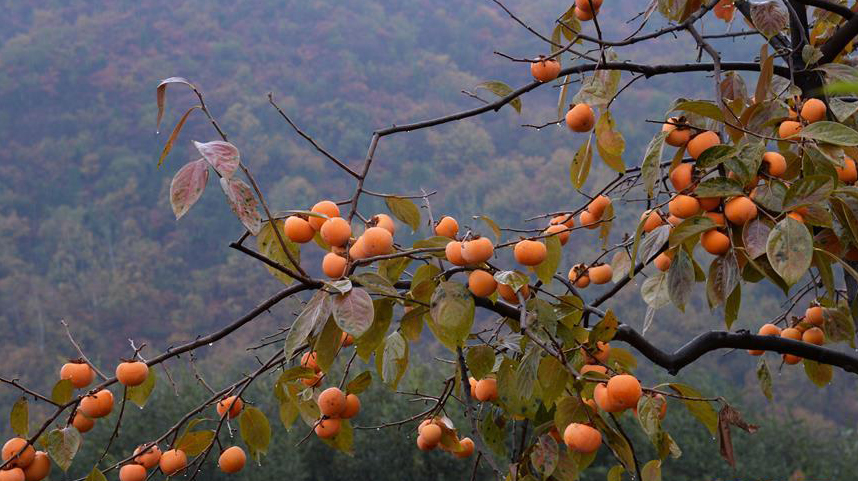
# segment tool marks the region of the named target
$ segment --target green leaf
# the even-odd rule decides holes
[[[346,392],[352,394],[359,394],[365,391],[370,385],[372,381],[372,375],[370,371],[364,371],[349,382],[346,386]]]
[[[855,346],[854,340],[856,332],[854,322],[850,312],[832,308],[824,308],[823,313],[825,321],[823,328],[828,342],[836,342],[847,341],[854,350]]]
[[[669,240],[669,235],[671,234],[673,227],[666,224],[658,227],[646,235],[640,245],[638,258],[644,262],[648,262],[658,254]],[[634,260],[636,252],[633,252],[633,260]]]
[[[681,400],[690,413],[702,423],[709,431],[712,436],[716,435],[718,422],[718,415],[708,401],[699,401],[684,399]],[[703,397],[700,392],[688,385],[677,383],[669,383],[668,386],[682,396],[692,398],[698,398]]]
[[[762,157],[765,152],[765,144],[762,142],[753,142],[742,145],[735,155],[725,160],[724,164],[727,169],[735,174],[742,185],[746,185],[756,177],[762,162]]]
[[[288,431],[290,431],[299,414],[297,404],[289,398],[281,400],[278,407],[278,415],[284,428]]]
[[[607,481],[622,481],[622,476],[625,471],[622,465],[614,465],[608,472],[607,477]]]
[[[805,139],[809,139],[841,146],[854,146],[858,145],[858,132],[840,123],[828,121],[819,121],[804,127],[798,135]]]
[[[585,103],[593,107],[605,107],[617,93],[619,88],[619,83],[621,79],[621,71],[617,70],[598,69],[591,76],[587,76],[582,80],[580,89],[573,98],[573,104]],[[618,56],[611,48],[606,51],[605,59],[609,62],[617,61]]]
[[[709,168],[714,167],[732,158],[738,154],[738,151],[734,147],[727,145],[718,145],[709,148],[700,155],[696,162],[696,166],[699,168]]]
[[[572,423],[589,423],[588,407],[581,400],[578,396],[572,396],[568,395],[561,398],[556,404],[556,408],[554,416],[554,423],[560,433],[563,433],[567,426]]]
[[[594,343],[599,341],[606,342],[612,340],[620,323],[611,309],[607,309],[605,315],[591,330],[588,338],[589,342]]]
[[[810,380],[818,387],[821,388],[826,386],[831,382],[833,375],[833,369],[831,365],[821,363],[808,359],[804,359],[803,361],[805,372]]]
[[[469,290],[462,284],[450,281],[440,282],[433,295],[430,305],[429,327],[441,343],[449,349],[455,351],[457,346],[462,346],[469,334],[474,320],[475,304]]]
[[[44,438],[43,443],[48,453],[53,460],[63,471],[67,471],[70,466],[73,459],[79,450],[82,440],[80,433],[73,426],[61,429],[55,429],[49,432]]]
[[[671,111],[685,111],[695,113],[715,120],[721,122],[725,121],[722,111],[715,103],[707,101],[701,101],[690,100],[677,103]]]
[[[262,454],[266,454],[271,440],[271,427],[267,418],[263,412],[256,407],[246,406],[242,411],[239,417],[239,431],[242,439],[249,449],[251,457],[259,461]]]
[[[664,145],[664,141],[670,132],[659,132],[648,144],[641,167],[641,175],[644,181],[645,188],[647,192],[648,197],[652,197],[654,193],[654,189],[661,175],[661,170],[660,166]]]
[[[790,286],[798,282],[807,271],[811,264],[813,256],[813,240],[806,226],[792,218],[787,217],[780,221],[769,234],[767,242],[767,256],[772,267],[779,276]]]
[[[719,256],[714,259],[710,265],[707,280],[707,297],[710,308],[714,308],[724,303],[739,283],[740,274],[738,265],[735,255],[728,254],[723,256]]]
[[[547,252],[545,260],[534,268],[538,278],[545,284],[550,284],[552,279],[558,268],[562,259],[561,243],[558,236],[552,236],[542,239],[546,246]]]
[[[189,431],[182,435],[175,443],[175,447],[185,452],[188,457],[196,457],[206,450],[210,444],[214,442],[215,432],[212,430],[201,430],[199,431]],[[243,410],[245,411],[250,408],[247,407]]]
[[[285,340],[284,351],[287,357],[291,356],[297,348],[305,342],[308,335],[326,322],[331,313],[332,305],[329,293],[319,289],[307,303],[303,311],[298,315],[293,323]]]
[[[353,446],[354,442],[354,431],[349,419],[341,420],[340,431],[333,438],[321,440],[326,444],[350,456],[354,456],[354,450]]]
[[[372,292],[376,294],[398,296],[398,291],[394,288],[392,283],[384,277],[374,272],[368,271],[350,276],[352,282],[360,285]]]
[[[505,458],[507,454],[506,440],[508,432],[505,428],[505,423],[502,417],[496,418],[491,408],[481,421],[479,426],[480,434],[488,447],[500,458]]]
[[[770,371],[764,357],[761,357],[756,369],[756,373],[760,386],[761,390],[766,398],[771,402],[773,398],[772,389],[772,380]]]
[[[834,190],[834,182],[831,177],[823,175],[812,175],[803,177],[797,180],[787,191],[783,201],[783,206],[784,210],[789,210],[797,207],[814,204],[820,204],[826,201]]]
[[[10,413],[10,425],[14,434],[15,434],[22,438],[27,438],[29,431],[29,414],[27,399],[23,397],[14,403],[14,404]]]
[[[489,91],[502,98],[508,96],[513,93],[513,89],[505,83],[500,81],[487,81],[480,83],[475,87],[479,89],[481,88]],[[515,109],[517,113],[521,114],[522,103],[520,97],[517,97],[509,102],[509,105]]]
[[[389,280],[390,282],[394,282],[398,281],[401,275],[411,262],[412,259],[405,257],[397,257],[399,258],[386,259],[378,262],[378,273]]]
[[[661,481],[661,460],[651,460],[644,465],[641,470],[641,481]]]
[[[382,381],[394,390],[403,376],[407,368],[409,359],[409,346],[407,341],[399,331],[394,331],[385,341],[381,358],[381,368],[379,371]],[[376,362],[379,362],[378,350],[377,355]]]
[[[496,241],[500,241],[502,234],[499,226],[494,220],[487,216],[482,215],[480,216],[476,216],[473,218],[483,220],[489,227],[492,231],[495,237]],[[445,238],[447,239],[449,243],[449,239]]]
[[[597,149],[604,162],[611,168],[620,173],[625,173],[625,166],[621,157],[625,149],[625,141],[621,133],[616,130],[616,126],[610,111],[606,111],[599,118],[595,126],[595,130],[597,145]]]
[[[766,253],[766,246],[769,234],[772,228],[768,221],[759,218],[749,221],[744,227],[742,233],[742,240],[747,254],[751,259],[755,259],[760,256]]]
[[[668,292],[671,300],[675,306],[684,312],[686,304],[690,298],[695,277],[694,270],[690,256],[681,247],[677,251],[667,273]]]
[[[588,137],[587,142],[581,145],[573,158],[570,167],[570,178],[572,185],[578,189],[582,188],[586,182],[592,162],[593,153],[591,147],[591,137]]]
[[[364,289],[358,288],[354,288],[346,294],[334,296],[332,300],[333,308],[333,316],[338,326],[345,332],[357,338],[363,335],[371,326],[374,318],[374,309],[372,300],[370,296]]]
[[[102,472],[95,467],[94,467],[87,477],[86,476],[85,481],[107,481],[107,479]]]
[[[354,287],[350,279],[339,279],[341,280],[325,281],[324,283],[325,287],[332,293],[346,294]]]
[[[423,319],[424,315],[429,312],[427,307],[419,306],[410,310],[404,314],[400,321],[400,330],[407,339],[413,342],[418,341],[422,332],[424,322]]]
[[[771,211],[778,212],[784,211],[783,203],[787,192],[787,188],[783,182],[773,180],[755,188],[755,202],[764,208]]]
[[[491,372],[495,363],[495,350],[490,346],[484,345],[473,346],[468,348],[466,354],[466,363],[474,378],[481,379]]]
[[[316,353],[316,363],[323,372],[328,372],[332,366],[342,345],[342,331],[331,317],[329,317],[321,331],[316,337],[311,350]]]
[[[416,232],[419,228],[421,219],[421,215],[419,209],[411,200],[394,196],[392,197],[386,197],[385,202],[389,210],[395,217],[411,227],[413,232]]]
[[[536,442],[530,455],[531,463],[542,476],[542,479],[546,479],[553,473],[557,466],[559,458],[559,450],[556,441],[548,434],[543,434],[537,438]]]
[[[658,272],[644,281],[641,286],[641,296],[645,303],[653,309],[658,309],[669,304],[671,300],[668,285],[668,276],[666,272]]]
[[[145,406],[156,385],[157,377],[155,369],[150,367],[147,377],[140,385],[129,387],[127,388],[126,395],[127,400],[142,408]]]
[[[393,301],[390,299],[377,299],[373,301],[374,314],[372,324],[368,331],[359,337],[355,338],[355,342],[357,353],[364,361],[368,361],[373,352],[381,345],[386,335],[392,319],[393,313]]]
[[[695,194],[699,197],[703,198],[712,197],[723,197],[744,195],[744,188],[738,181],[725,177],[715,177],[702,181],[695,190]]]
[[[706,231],[716,228],[717,226],[713,220],[708,217],[702,216],[694,216],[684,220],[670,231],[669,238],[669,246],[672,248],[683,243],[690,238],[701,234]]]
[[[57,382],[52,389],[51,400],[58,404],[65,404],[71,400],[74,388],[70,380],[66,379]]]
[[[732,292],[727,299],[724,310],[724,318],[727,329],[729,330],[738,317],[741,301],[741,284],[737,284]]]
[[[545,356],[540,362],[537,373],[537,377],[541,390],[544,404],[549,405],[562,394],[569,379],[569,374],[558,359],[552,356]]]
[[[516,292],[529,283],[529,279],[526,274],[516,271],[497,271],[493,277],[497,282],[508,286]]]
[[[257,248],[260,254],[289,269],[295,270],[295,266],[289,259],[281,245],[270,222],[265,222],[256,238],[257,242]],[[285,235],[284,228],[285,220],[275,220],[274,226],[280,233],[284,243],[296,262],[300,262],[300,248],[298,244],[292,241]],[[285,273],[266,264],[266,269],[276,278],[288,286],[294,279]]]

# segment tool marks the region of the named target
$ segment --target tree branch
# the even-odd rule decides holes
[[[811,6],[834,13],[848,20],[853,18],[857,15],[847,7],[827,0],[791,0],[803,5]]]

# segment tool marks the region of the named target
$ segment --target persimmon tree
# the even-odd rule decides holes
[[[544,50],[521,58],[499,53],[536,80],[515,88],[493,80],[479,86],[498,96],[490,101],[469,93],[481,106],[438,118],[379,129],[371,134],[366,158],[360,163],[343,161],[305,132],[269,97],[269,103],[294,131],[355,182],[352,194],[346,199],[321,199],[313,206],[269,206],[256,179],[192,82],[176,76],[157,85],[158,126],[164,114],[167,87],[191,89],[198,100],[178,120],[157,162],[161,166],[190,115],[201,111],[214,130],[214,140],[194,143],[201,157],[176,171],[169,193],[176,219],[186,215],[214,176],[245,231],[229,247],[260,261],[286,287],[225,327],[146,359],[132,340],[129,358],[117,363],[114,378],[91,362],[65,325],[78,357],[63,366],[52,393],[40,393],[9,377],[0,380],[23,395],[11,408],[12,428],[18,436],[4,444],[0,481],[41,480],[53,465],[67,471],[80,446],[81,436],[112,412],[118,412],[111,439],[87,480],[98,480],[115,470],[123,481],[142,480],[153,474],[198,476],[213,459],[225,473],[241,471],[248,456],[261,461],[275,429],[262,410],[242,399],[248,387],[264,373],[279,375],[271,399],[254,399],[254,404],[276,404],[283,424],[306,423],[306,443],[314,436],[346,454],[354,451],[354,429],[413,428],[416,449],[439,449],[489,467],[499,479],[577,479],[601,448],[617,459],[608,479],[661,479],[661,460],[682,455],[679,443],[660,425],[670,406],[688,409],[720,442],[720,454],[732,465],[731,427],[754,430],[723,396],[677,382],[644,387],[634,375],[639,357],[673,375],[711,351],[738,349],[737,355],[760,356],[756,369],[764,394],[771,396],[771,366],[800,364],[814,385],[827,386],[835,368],[858,374],[855,344],[854,310],[858,259],[858,137],[854,117],[858,104],[850,95],[858,81],[849,53],[858,29],[858,13],[831,0],[738,1],[658,0],[643,4],[636,31],[625,39],[605,39],[598,15],[614,1],[578,0],[558,17],[549,37],[494,0],[511,19],[544,42]],[[506,228],[481,213],[460,220],[432,211],[433,192],[375,192],[366,187],[379,143],[389,136],[461,121],[508,107],[520,111],[527,92],[552,86],[559,90],[557,116],[534,128],[565,123],[573,133],[546,130],[545,135],[567,135],[579,148],[570,163],[571,190],[579,201]],[[156,383],[155,366],[226,338],[290,296],[303,299],[302,311],[265,341],[279,347],[252,372],[217,390],[205,384],[210,394],[165,432],[154,433],[116,463],[105,463],[129,401],[143,408]],[[648,120],[654,134],[642,159],[630,162],[610,107],[635,82],[652,76],[705,72],[712,78],[710,99],[679,99]],[[396,391],[424,325],[451,355],[435,367],[446,379],[412,396],[430,400],[430,407],[405,419],[361,419],[359,395],[374,382]],[[685,311],[692,291],[704,290],[710,307],[723,310],[724,327],[702,332],[674,352],[655,345],[624,321],[624,306],[612,303],[618,292],[636,284],[647,307],[644,332],[658,310],[670,304]],[[759,324],[759,332],[731,331],[742,301],[742,285],[768,281],[782,290],[790,307]],[[625,47],[670,36],[691,38],[701,55],[695,63],[647,65],[622,60]],[[709,39],[727,35],[760,39],[760,57],[743,61],[724,61]],[[633,416],[656,449],[657,459],[641,459],[618,419]],[[614,179],[583,194],[595,158],[617,173]],[[699,29],[701,21],[747,24],[746,30],[707,37]],[[49,405],[50,413],[31,431],[29,402]],[[586,259],[571,247],[598,237],[602,252]],[[365,212],[360,200],[382,197],[389,213]],[[236,423],[243,446],[234,446],[226,432]],[[396,240],[405,228],[419,239],[408,246]],[[665,28],[647,28],[655,14],[669,20]],[[456,427],[446,413],[462,412],[467,423]],[[748,71],[758,78],[752,92],[742,75]],[[633,212],[633,222],[617,226],[624,210]],[[358,359],[372,368],[357,372]],[[574,266],[560,273],[564,258]],[[645,196],[645,208],[630,199]]]

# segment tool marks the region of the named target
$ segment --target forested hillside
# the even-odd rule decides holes
[[[303,129],[341,158],[358,164],[375,128],[433,117],[480,105],[462,89],[489,100],[494,94],[474,87],[485,80],[500,80],[514,87],[531,80],[526,66],[493,54],[494,50],[518,57],[534,57],[547,48],[490,0],[439,1],[435,0],[335,2],[318,0],[190,1],[0,0],[0,239],[0,332],[3,373],[18,373],[26,383],[42,388],[53,384],[59,353],[76,356],[59,321],[64,318],[80,342],[98,352],[105,367],[130,354],[129,339],[148,344],[149,355],[222,326],[282,286],[260,265],[227,247],[243,231],[215,186],[208,189],[197,207],[177,224],[168,201],[169,182],[177,168],[197,155],[191,140],[214,140],[214,132],[199,112],[193,113],[163,167],[155,165],[167,135],[194,98],[185,89],[169,87],[166,115],[159,135],[156,131],[155,87],[164,77],[185,76],[205,93],[208,105],[259,180],[273,210],[305,209],[321,198],[347,199],[354,184],[288,128],[268,102],[268,92]],[[532,214],[565,208],[576,193],[569,183],[569,164],[581,141],[563,127],[527,128],[520,125],[556,121],[558,88],[543,88],[526,97],[520,116],[510,106],[487,116],[393,139],[378,150],[368,189],[401,193],[437,190],[431,201],[434,213],[485,213],[503,226],[519,225]],[[764,432],[785,432],[793,422],[808,422],[831,438],[855,445],[839,423],[857,418],[856,382],[839,371],[823,397],[799,370],[774,374],[775,401],[769,404],[759,391],[753,360],[740,351],[714,355],[680,375],[701,385],[733,386],[738,406],[766,410],[761,437],[776,443],[777,437]],[[650,124],[673,98],[702,96],[703,84],[665,77],[635,82],[613,110],[627,141],[626,165],[637,166],[658,125]],[[672,306],[659,311],[648,334],[665,346],[679,346],[703,326],[723,328],[722,316],[709,312],[704,294],[698,293],[684,315]],[[296,305],[280,305],[216,348],[200,364],[204,371],[216,371],[237,348],[291,323]],[[749,288],[735,330],[760,324],[778,310],[784,296],[770,285]],[[547,34],[568,1],[507,1],[517,16]],[[635,30],[641,2],[615,1],[600,20],[606,37],[621,38]],[[658,40],[662,48],[635,52],[642,62],[695,62],[698,54],[687,37]],[[641,327],[645,309],[636,290],[630,289],[617,296],[624,322]],[[754,48],[737,38],[716,41],[724,56],[753,57]],[[718,450],[706,431],[688,427],[685,441]],[[564,249],[584,255],[598,250],[583,237],[574,237]],[[740,19],[730,26],[709,20],[706,34],[744,29]],[[587,185],[596,185],[615,175],[600,165]],[[234,373],[254,360],[251,353],[228,361]],[[429,332],[421,355],[432,356],[437,350]],[[179,377],[188,378],[185,360],[170,365]],[[670,377],[658,369],[641,370],[653,380]],[[168,396],[172,389],[164,382],[158,396]],[[0,391],[3,400],[15,393]]]

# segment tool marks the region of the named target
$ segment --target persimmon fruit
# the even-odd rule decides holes
[[[490,273],[484,270],[478,269],[471,272],[468,278],[468,287],[472,294],[478,297],[487,297],[494,293],[497,289],[498,283]]]
[[[116,378],[123,385],[131,387],[140,385],[147,379],[149,372],[149,368],[146,363],[139,361],[133,361],[131,362],[123,362],[118,365],[115,371]]]
[[[582,133],[591,131],[595,124],[595,116],[592,109],[588,104],[580,103],[571,108],[567,113],[565,118],[567,126],[574,132]]]
[[[543,262],[547,256],[547,248],[545,244],[539,241],[524,239],[515,244],[514,251],[514,257],[517,262],[526,266],[536,266]]]

